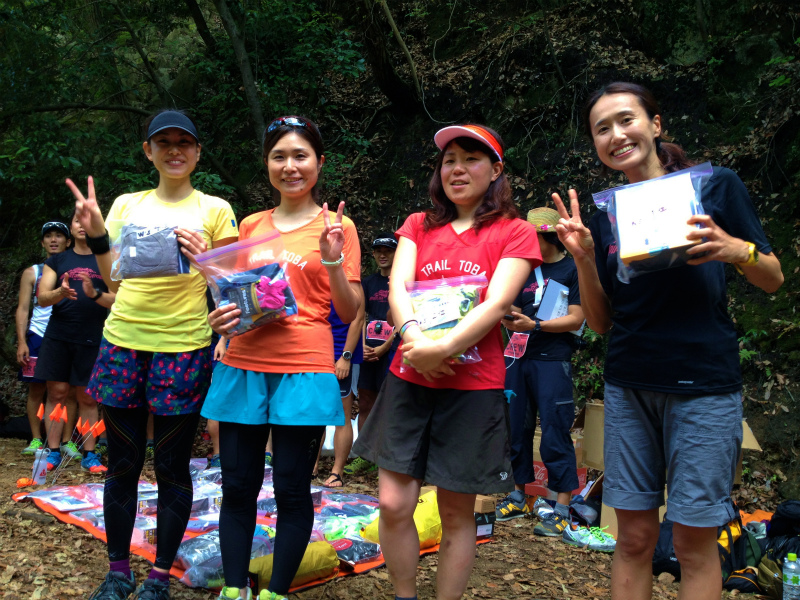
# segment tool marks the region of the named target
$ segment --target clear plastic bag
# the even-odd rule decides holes
[[[698,254],[690,255],[685,252],[700,241],[691,242],[685,238],[688,233],[699,226],[688,225],[687,221],[691,216],[704,213],[701,200],[703,188],[713,174],[712,164],[708,162],[653,179],[614,188],[593,194],[595,204],[600,210],[607,212],[616,244],[618,256],[617,278],[624,283],[629,283],[630,279],[644,273],[685,265],[688,260],[702,256]]]
[[[185,570],[202,563],[220,554],[219,530],[214,530],[185,541],[179,546],[174,563],[178,567]]]
[[[195,256],[198,267],[206,278],[217,308],[233,303],[241,310],[240,323],[231,331],[231,335],[238,335],[278,320],[297,318],[298,306],[291,289],[286,271],[287,263],[284,256],[284,247],[278,232],[273,231],[268,233],[243,240],[218,249],[214,249]]]
[[[476,276],[460,276],[435,280],[406,282],[406,288],[409,294],[415,313],[414,317],[423,333],[431,339],[436,340],[443,338],[462,320],[467,313],[480,303],[482,291],[488,286],[488,279],[482,275]],[[475,345],[463,352],[450,357],[449,362],[456,365],[476,363],[482,360]],[[404,372],[413,368],[403,359],[400,370]]]
[[[138,225],[121,221],[109,221],[107,225],[112,242],[112,258],[111,278],[116,281],[126,279],[175,276],[190,273],[190,261],[180,250],[181,246],[175,232],[176,226],[152,226]]]
[[[336,552],[339,559],[352,566],[377,559],[381,554],[380,546],[372,542],[366,541],[359,537],[355,538],[346,537],[330,542]]]

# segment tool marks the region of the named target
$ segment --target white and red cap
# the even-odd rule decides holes
[[[434,140],[438,148],[443,151],[452,140],[461,137],[468,137],[479,141],[483,143],[493,150],[499,161],[503,163],[503,152],[502,147],[493,134],[483,127],[476,125],[455,125],[446,127],[438,131],[434,136]]]

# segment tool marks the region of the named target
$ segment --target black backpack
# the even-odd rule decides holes
[[[784,536],[795,536],[800,535],[800,500],[787,500],[778,505],[770,522],[768,533],[769,538]]]

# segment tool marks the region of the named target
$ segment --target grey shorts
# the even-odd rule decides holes
[[[670,520],[689,526],[702,527],[720,526],[730,521],[736,514],[730,497],[742,441],[742,396],[740,391],[721,395],[687,396],[624,388],[606,382],[605,391],[604,452],[605,476],[603,487],[603,502],[610,507],[629,510],[650,510],[664,505],[664,484],[668,489],[667,516]]]
[[[453,492],[469,494],[509,493],[514,487],[510,458],[508,405],[502,390],[474,390],[434,389],[408,382],[390,372],[384,382],[368,418],[353,448],[355,453],[387,470],[408,475]]]

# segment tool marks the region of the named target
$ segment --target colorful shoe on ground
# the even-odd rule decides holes
[[[552,514],[546,515],[538,525],[534,528],[534,534],[549,537],[562,537],[564,532],[569,526],[567,520],[554,512]]]
[[[214,454],[208,461],[207,468],[221,468],[221,464],[220,455],[218,454]]]
[[[602,528],[596,527],[591,527],[589,530],[592,536],[592,541],[590,541],[587,547],[591,550],[603,552],[612,553],[615,551],[616,541],[612,535],[605,533],[606,527]]]
[[[146,445],[145,452],[145,459],[148,460],[152,460],[154,457],[154,445],[153,441],[148,441]]]
[[[533,513],[528,503],[525,494],[518,489],[511,493],[497,505],[495,513],[496,517],[496,521],[504,521],[529,516]]]
[[[234,587],[226,587],[228,586],[222,588],[219,597],[220,598],[231,600],[236,600],[241,598],[243,600],[251,600],[252,596],[252,592],[250,588],[245,588],[246,592],[246,596],[240,596],[241,589]]]
[[[272,466],[272,454],[269,452],[265,452],[265,466]]]
[[[343,469],[344,474],[348,475],[365,474],[376,471],[379,468],[375,464],[360,457],[356,457],[349,465],[346,465]]]
[[[96,588],[89,598],[89,600],[126,600],[135,588],[135,582],[132,574],[130,580],[122,573],[110,571],[106,576],[102,584]]]
[[[170,600],[169,583],[160,581],[160,580],[148,578],[138,587],[131,598],[131,600]]]
[[[75,443],[71,440],[67,442],[60,445],[61,454],[71,459],[78,459],[82,458],[82,454]]]
[[[581,548],[584,548],[588,546],[593,537],[588,528],[584,527],[578,527],[570,525],[564,531],[562,535],[562,539],[567,544]]]
[[[37,438],[33,438],[27,447],[22,450],[21,453],[23,455],[35,455],[36,451],[42,448],[44,444],[42,439]]]
[[[60,465],[62,458],[60,451],[56,450],[51,450],[47,457],[47,471],[51,471]]]
[[[547,516],[554,512],[553,508],[544,498],[540,497],[534,502],[533,511],[540,520],[543,520]]]
[[[267,590],[262,590],[259,594],[258,600],[287,600],[287,597]]]
[[[616,541],[614,537],[604,531],[607,528],[590,527],[592,528],[568,526],[564,531],[562,538],[565,543],[582,548],[586,548],[596,551],[611,553],[615,552]]]
[[[94,451],[87,451],[86,456],[82,459],[81,464],[82,469],[94,474],[99,474],[107,472],[108,470],[106,466],[102,465],[100,458]]]
[[[106,438],[101,438],[96,442],[95,453],[101,456],[107,455],[108,450],[108,446]]]

